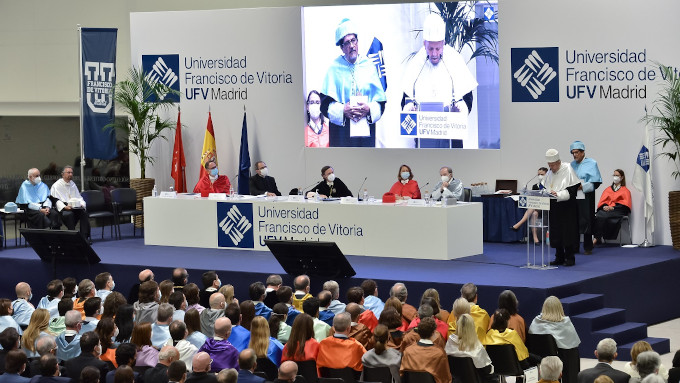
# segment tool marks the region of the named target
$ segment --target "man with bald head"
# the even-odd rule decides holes
[[[168,372],[168,368],[171,363],[180,359],[179,351],[174,346],[164,346],[160,351],[158,355],[159,360],[155,367],[146,371],[144,375],[144,383],[169,383]]]
[[[211,373],[211,368],[212,358],[208,353],[204,352],[199,352],[192,358],[192,373],[187,376],[185,383],[217,383],[217,379],[215,374]]]
[[[333,326],[334,334],[323,340],[319,343],[319,349],[317,359],[317,367],[326,367],[336,369],[340,369],[349,367],[357,371],[362,371],[363,367],[362,362],[362,357],[366,350],[358,341],[349,336],[351,328],[351,318],[348,312],[338,314],[334,317]]]
[[[226,307],[226,301],[224,295],[218,292],[211,294],[209,301],[209,307],[203,310],[200,315],[201,332],[209,337],[213,336],[214,332],[213,328],[217,319],[224,316],[224,310]]]
[[[298,366],[295,362],[291,361],[284,361],[279,368],[278,373],[278,378],[272,383],[290,383],[295,382],[296,377],[298,372]]]
[[[245,348],[239,355],[239,365],[240,369],[238,373],[238,383],[262,383],[266,380],[253,374],[255,370],[257,365],[257,356],[254,350],[250,348]]]
[[[369,349],[373,348],[372,341],[372,334],[370,330],[362,323],[358,323],[358,319],[361,313],[361,308],[358,304],[354,303],[350,303],[346,305],[346,312],[350,314],[351,321],[351,325],[349,333],[349,337],[355,339],[365,347],[363,348]],[[331,329],[330,337],[334,334],[334,330]]]
[[[213,360],[210,371],[217,372],[225,368],[234,368],[238,369],[238,352],[234,346],[228,341],[231,331],[232,324],[230,319],[225,317],[220,317],[215,321],[214,328],[214,336],[207,339],[198,352],[207,352]]]
[[[293,301],[292,305],[299,311],[303,311],[302,305],[305,300],[310,298],[313,296],[309,293],[310,289],[310,278],[306,275],[298,275],[294,280],[294,287],[295,291],[293,295]]]
[[[149,269],[144,269],[138,274],[139,283],[135,284],[132,286],[128,296],[128,302],[134,302],[138,301],[139,296],[139,288],[142,283],[148,281],[154,280],[154,273]]]
[[[182,291],[184,287],[188,282],[188,278],[189,274],[185,268],[174,268],[171,279],[173,283],[173,287],[174,291]]]
[[[12,306],[13,312],[12,317],[24,331],[29,323],[31,316],[35,310],[35,306],[30,301],[32,298],[32,290],[30,285],[25,282],[19,282],[15,288],[17,299],[12,302]]]
[[[27,218],[27,223],[29,228],[42,229],[50,228],[58,230],[60,226],[58,212],[53,206],[49,197],[50,191],[46,184],[41,181],[40,172],[37,168],[28,169],[28,174],[27,179],[21,185],[15,202],[24,210]]]

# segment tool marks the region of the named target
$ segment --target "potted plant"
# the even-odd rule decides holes
[[[645,115],[642,119],[645,123],[652,125],[658,133],[653,145],[661,148],[661,152],[656,155],[666,157],[674,163],[675,167],[671,174],[674,179],[678,179],[680,174],[680,77],[671,67],[656,63],[660,69],[662,81],[656,98],[653,102],[651,113]],[[669,191],[669,218],[673,247],[680,250],[680,191]]]
[[[113,98],[118,107],[127,114],[127,118],[114,120],[104,128],[119,128],[127,133],[129,142],[129,151],[136,155],[139,162],[140,172],[140,178],[130,179],[130,187],[137,191],[137,209],[142,209],[142,199],[146,196],[150,196],[155,183],[154,179],[146,178],[146,165],[154,163],[155,159],[150,153],[150,149],[155,141],[159,138],[167,139],[164,132],[175,128],[175,122],[158,116],[160,112],[167,111],[174,103],[173,97],[167,97],[171,95],[176,95],[180,93],[157,81],[151,81],[147,73],[137,68],[133,67],[129,70],[128,79],[118,82],[113,89]],[[138,227],[143,226],[143,216],[134,221]]]

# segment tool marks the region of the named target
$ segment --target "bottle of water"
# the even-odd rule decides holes
[[[546,233],[545,242],[546,246],[550,246],[549,231],[546,231]]]
[[[423,194],[423,198],[425,201],[426,205],[429,205],[431,197],[431,195],[428,190],[425,190]]]
[[[315,191],[315,200],[316,202],[320,202],[320,196],[317,188]]]
[[[152,197],[157,197],[157,186],[154,184],[152,191]]]
[[[363,200],[366,204],[368,201],[368,192],[366,188],[363,191]]]
[[[232,186],[230,186],[229,191],[229,197],[233,199],[234,197],[234,190]]]

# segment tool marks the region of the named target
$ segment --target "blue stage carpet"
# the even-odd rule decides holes
[[[392,284],[397,281],[404,281],[409,289],[408,302],[417,306],[422,292],[432,286],[439,291],[443,308],[449,311],[463,283],[472,282],[479,286],[479,305],[491,312],[495,309],[498,295],[502,290],[512,289],[520,301],[520,312],[528,322],[539,312],[543,301],[549,295],[564,297],[581,293],[605,294],[605,306],[627,309],[627,320],[652,324],[680,317],[680,306],[671,304],[680,288],[680,256],[670,246],[659,246],[647,249],[610,247],[596,248],[593,255],[576,255],[576,266],[551,270],[536,270],[520,268],[527,263],[526,244],[508,244],[484,243],[484,254],[448,261],[383,258],[346,255],[357,274],[354,278],[339,281],[342,292],[368,278],[378,281],[380,299],[387,299]],[[58,265],[57,277],[93,278],[98,272],[109,271],[114,275],[117,290],[126,295],[141,269],[148,267],[153,270],[157,281],[169,278],[174,267],[182,266],[189,270],[191,281],[200,285],[200,275],[207,270],[217,270],[223,284],[230,283],[236,287],[236,297],[241,300],[248,299],[247,286],[255,280],[264,281],[267,275],[273,273],[282,274],[285,284],[292,285],[293,276],[283,275],[283,269],[269,252],[146,246],[138,231],[138,238],[132,238],[132,228],[130,224],[123,226],[123,240],[98,239],[99,230],[94,230],[95,238],[93,248],[103,261],[99,265]],[[40,262],[32,248],[11,248],[0,251],[0,262],[9,273],[0,282],[0,297],[12,297],[15,284],[20,281],[27,281],[32,285],[35,298],[45,295],[45,285],[52,277],[52,265]],[[312,292],[319,292],[323,280],[312,277]]]

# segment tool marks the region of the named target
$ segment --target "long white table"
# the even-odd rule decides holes
[[[281,197],[275,200],[262,198],[219,201],[205,198],[170,198],[144,197],[145,245],[158,245],[209,248],[232,248],[268,251],[264,243],[265,239],[324,241],[336,242],[341,251],[348,255],[446,260],[483,253],[483,215],[481,203],[461,203],[451,206],[411,206],[375,203],[341,204],[337,202],[290,202]]]

